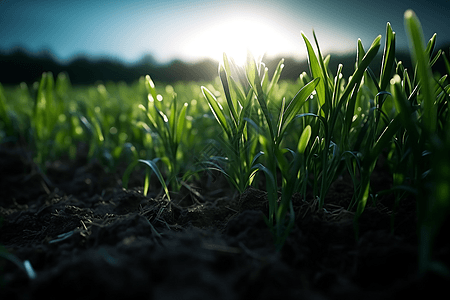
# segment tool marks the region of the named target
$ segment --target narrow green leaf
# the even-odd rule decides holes
[[[269,68],[265,67],[261,83],[262,89],[265,94],[267,99],[270,99],[268,94],[269,84],[269,80],[268,69]]]
[[[169,201],[170,199],[170,195],[168,189],[161,173],[156,163],[159,159],[160,158],[158,158],[151,160],[147,160],[139,159],[138,161],[146,165],[151,168],[151,169],[156,175],[163,188],[168,199]]]
[[[419,133],[418,129],[416,125],[417,121],[412,119],[413,113],[413,109],[410,102],[407,99],[403,90],[400,77],[396,74],[391,81],[392,87],[393,87],[392,92],[396,109],[403,124],[415,141],[418,141],[419,137]]]
[[[153,98],[156,102],[157,96],[157,94],[156,89],[154,83],[149,75],[146,75],[145,78],[146,87],[148,92]]]
[[[237,102],[232,99],[230,92],[227,75],[223,66],[221,65],[219,68],[219,76],[224,90],[225,96],[228,106],[234,127],[236,128],[238,123],[238,119],[236,107],[237,103],[234,102]]]
[[[444,52],[440,49],[439,49],[435,56],[431,59],[429,66],[431,67],[435,66],[434,65],[442,54]]]
[[[303,154],[304,154],[305,151],[310,139],[311,135],[311,126],[309,125],[307,125],[303,131],[301,136],[300,137],[297,149],[298,153]]]
[[[404,71],[405,71],[405,68],[402,61],[397,61],[396,59],[396,71],[395,71],[398,75],[402,76]]]
[[[285,154],[287,151],[287,149],[286,148],[282,149],[278,148],[275,148],[274,151],[274,155],[276,159],[276,163],[278,167],[281,172],[282,177],[286,179],[290,177],[289,171],[290,167],[290,165],[288,161],[285,156]]]
[[[366,169],[376,161],[381,153],[383,149],[384,149],[391,143],[393,136],[397,133],[400,128],[401,124],[401,118],[398,114],[389,124],[378,138],[370,152],[366,160],[364,161]]]
[[[323,58],[316,35],[314,29],[313,31],[313,35],[315,42],[317,50],[318,55],[318,59],[320,66],[322,74],[324,84],[325,92],[325,101],[329,101],[331,100],[332,78],[330,78],[328,73],[327,71],[327,67],[330,59],[330,55],[327,56],[326,61]],[[325,105],[327,109],[331,109],[331,103],[325,103]]]
[[[260,151],[257,153],[256,153],[252,160],[251,165],[253,167],[257,160],[260,156],[264,155],[264,152]]]
[[[244,101],[243,100],[244,106],[239,116],[239,124],[237,129],[236,134],[237,137],[241,137],[245,127],[248,121],[247,121],[252,108],[251,101],[253,97],[253,89],[250,89],[250,91]]]
[[[252,169],[256,170],[261,171],[265,174],[266,180],[266,186],[269,205],[269,227],[273,227],[274,222],[273,222],[275,214],[277,210],[277,190],[275,178],[272,172],[266,167],[263,164],[259,163],[257,164],[255,164],[255,165]]]
[[[241,112],[242,114],[242,110],[247,104],[246,97],[236,81],[231,78],[229,81],[231,98],[237,100],[234,102],[236,105],[237,113],[240,117]]]
[[[385,129],[380,136],[367,156],[363,161],[361,170],[362,176],[362,180],[360,189],[360,193],[358,197],[358,204],[357,209],[354,220],[355,220],[355,228],[358,232],[358,227],[357,223],[360,216],[363,212],[365,208],[369,196],[370,180],[370,175],[372,172],[376,162],[383,149],[385,149],[392,141],[393,136],[397,133],[401,125],[400,119],[398,114]]]
[[[308,63],[310,68],[311,74],[311,75],[314,79],[317,78],[321,78],[321,79],[316,88],[316,91],[319,102],[320,107],[322,107],[325,103],[325,86],[326,82],[323,78],[322,70],[319,63],[318,59],[308,39],[303,32],[301,33],[306,45],[308,54]]]
[[[445,65],[447,73],[450,75],[450,65],[449,61],[446,56],[444,52],[443,51],[442,56],[444,60]]]
[[[154,103],[155,100],[151,95],[148,97],[147,108],[146,110],[148,119],[151,121],[151,125],[155,128],[154,129],[158,130],[159,124],[159,122],[156,116],[158,113]]]
[[[213,114],[220,125],[221,125],[222,129],[226,134],[228,138],[232,138],[231,132],[227,123],[226,118],[223,112],[223,108],[214,96],[206,87],[202,86],[201,89],[204,96],[207,100],[210,108]]]
[[[163,142],[167,142],[172,141],[172,130],[175,130],[170,127],[169,119],[165,114],[165,113],[158,108],[156,107],[155,102],[151,103],[152,107],[151,111],[149,105],[149,113],[150,115],[152,110],[155,115],[156,115],[155,120],[155,122],[157,126],[155,127],[156,131],[160,136],[163,141]]]
[[[256,90],[257,85],[261,86],[261,81],[259,73],[258,66],[256,63],[255,59],[251,53],[252,52],[248,52],[247,55],[246,74],[248,79],[250,83],[254,88]]]
[[[177,123],[176,140],[177,145],[181,141],[183,133],[185,130],[186,117],[186,113],[188,105],[188,103],[185,103],[182,108],[179,114]]]
[[[361,215],[364,211],[366,206],[367,201],[369,197],[370,180],[367,180],[363,183],[362,183],[360,188],[362,192],[362,196],[358,203],[358,204],[355,216],[355,220],[358,220]]]
[[[357,68],[353,74],[349,82],[343,92],[340,98],[338,106],[339,108],[344,103],[356,84],[359,84],[366,69],[369,65],[376,55],[380,46],[381,35],[379,35],[373,42],[371,46],[359,64]]]
[[[437,35],[435,32],[429,41],[428,40],[427,46],[425,50],[425,51],[428,55],[428,57],[431,57],[434,51],[436,44],[436,39]],[[418,19],[417,20],[418,22]],[[419,24],[420,26],[420,23]]]
[[[176,135],[178,123],[176,122],[177,118],[177,97],[175,93],[174,92],[172,103],[171,101],[170,108],[170,114],[168,118],[168,124],[170,128],[170,135],[175,141],[176,139]]]
[[[229,82],[234,81],[237,86],[239,86],[239,90],[243,90],[243,94],[247,94],[249,92],[250,86],[246,76],[245,71],[243,67],[239,66],[235,63],[233,59],[229,60],[226,55],[227,54],[223,53],[223,57],[225,70],[227,74],[229,77]],[[230,78],[233,79],[233,80],[230,80]]]
[[[284,59],[281,59],[277,66],[277,67],[274,73],[267,92],[269,98],[274,88],[280,79],[281,73],[284,67]]]
[[[354,69],[358,68],[358,67],[366,53],[365,52],[364,47],[363,47],[361,39],[358,39],[357,42],[357,55],[356,68]]]
[[[357,97],[358,86],[359,85],[355,84],[348,102],[347,103],[345,119],[345,127],[344,131],[345,133],[349,133],[353,120],[355,109]]]
[[[385,46],[384,50],[380,76],[380,80],[379,84],[380,90],[386,90],[387,87],[392,76],[394,66],[395,54],[395,32],[393,32],[389,21],[387,24]]]
[[[101,121],[96,116],[92,116],[92,123],[94,126],[97,138],[97,140],[99,144],[102,144],[104,140],[104,137],[101,126]]]
[[[342,72],[343,66],[344,65],[340,64],[338,66],[337,74],[335,77],[334,88],[332,98],[332,107],[334,107],[336,105],[337,101],[339,98],[339,96],[341,88],[341,82],[343,77]]]
[[[221,71],[220,70],[222,66],[225,71],[228,84],[229,88],[230,95],[237,112],[240,112],[242,102],[245,98],[243,95],[243,88],[249,84],[243,85],[241,78],[243,75],[246,81],[245,75],[242,74],[242,70],[234,63],[234,60],[231,64],[226,54],[227,53],[223,53],[223,66],[219,65],[219,76]]]
[[[294,118],[298,113],[301,108],[308,99],[312,93],[318,85],[320,78],[316,78],[310,82],[306,85],[301,88],[294,97],[288,105],[284,114],[279,137],[280,139],[284,133],[284,132]]]
[[[226,73],[230,76],[231,76],[231,70],[229,61],[227,56],[226,53],[223,53],[223,68],[224,68]],[[219,67],[220,69],[220,66]]]
[[[435,106],[434,91],[434,83],[431,68],[429,65],[429,56],[424,47],[424,41],[422,27],[415,13],[411,10],[407,10],[404,15],[406,29],[410,42],[410,47],[417,70],[417,75],[420,82],[419,84],[422,97],[423,116],[422,117],[424,128],[430,133],[435,133],[437,122],[437,106]],[[432,51],[435,37],[433,37],[426,50]]]
[[[323,61],[324,69],[325,69],[327,73],[327,77],[329,78],[329,83],[333,82],[332,81],[332,74],[329,68],[329,64],[331,59],[331,55],[329,53],[324,59],[323,57]]]
[[[347,134],[349,133],[352,126],[353,118],[355,114],[356,100],[358,97],[358,86],[356,83],[353,89],[349,99],[347,103],[347,106],[345,114],[344,132]]]
[[[249,51],[248,55],[247,70],[247,76],[251,85],[256,93],[256,96],[261,108],[267,123],[270,135],[272,140],[275,140],[274,124],[270,113],[267,106],[267,100],[262,89],[260,75],[255,61],[251,53]]]
[[[285,97],[283,97],[280,109],[279,117],[277,121],[277,138],[280,137],[283,121],[284,112],[285,108]]]
[[[406,69],[405,68],[403,75],[403,83],[404,81],[403,88],[404,89],[406,96],[407,94],[408,98],[410,97],[413,91],[413,89],[411,81],[408,73]]]

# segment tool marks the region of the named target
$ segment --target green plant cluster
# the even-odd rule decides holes
[[[294,224],[295,214],[291,200],[294,193],[302,194],[304,201],[313,201],[323,210],[328,190],[337,177],[346,172],[353,180],[354,196],[347,210],[355,212],[354,223],[356,239],[359,232],[358,222],[367,205],[376,205],[378,195],[371,190],[371,176],[381,155],[388,159],[394,187],[381,193],[395,194],[395,208],[410,194],[417,199],[418,234],[420,242],[419,270],[423,273],[431,269],[442,270],[442,266],[432,260],[433,241],[450,210],[450,137],[449,106],[450,86],[446,75],[432,74],[431,68],[436,62],[444,63],[450,75],[450,63],[442,50],[435,51],[436,34],[425,44],[420,23],[413,11],[406,11],[405,22],[415,69],[408,70],[395,58],[396,36],[388,22],[380,71],[372,70],[370,66],[381,47],[381,35],[366,49],[358,39],[355,66],[344,66],[354,69],[352,77],[344,78],[342,64],[335,71],[329,68],[330,56],[323,56],[314,32],[314,46],[303,33],[310,71],[301,73],[296,82],[278,81],[285,64],[281,59],[271,79],[263,62],[249,54],[246,66],[239,66],[224,54],[217,81],[204,83],[180,83],[166,86],[155,84],[148,74],[133,85],[109,84],[85,87],[72,87],[67,77],[61,72],[55,81],[51,73],[44,73],[40,82],[32,86],[0,87],[0,138],[2,142],[13,140],[28,144],[34,149],[36,162],[45,171],[45,163],[51,158],[67,153],[74,158],[78,141],[89,143],[89,158],[97,158],[113,169],[121,162],[128,164],[122,181],[126,188],[131,171],[139,164],[148,167],[144,190],[148,192],[150,173],[156,174],[168,199],[171,191],[177,191],[201,172],[213,169],[223,173],[240,194],[250,185],[265,184],[269,201],[268,225],[272,231],[277,249],[281,248]],[[315,198],[307,200],[307,191],[311,191]]]

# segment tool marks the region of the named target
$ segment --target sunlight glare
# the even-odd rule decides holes
[[[233,58],[237,64],[244,65],[247,57],[247,51],[251,52],[256,59],[264,55],[274,55],[284,53],[293,46],[288,44],[289,39],[284,34],[285,30],[269,20],[259,17],[251,16],[245,18],[241,17],[237,18],[230,18],[226,21],[216,23],[202,32],[196,33],[191,40],[186,43],[185,51],[186,55],[191,55],[207,57],[218,61],[222,61],[224,51],[229,58]]]

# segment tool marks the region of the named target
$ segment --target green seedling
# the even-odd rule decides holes
[[[355,106],[356,94],[360,86],[365,71],[377,53],[380,46],[381,35],[376,38],[367,52],[362,53],[361,49],[363,49],[360,41],[358,41],[358,62],[355,70],[345,87],[342,87],[342,64],[338,68],[337,75],[333,78],[327,67],[327,61],[322,57],[315,33],[314,36],[318,52],[316,55],[307,37],[302,33],[303,38],[307,47],[308,55],[308,60],[312,78],[320,78],[315,97],[319,108],[319,112],[310,112],[309,116],[315,116],[320,122],[320,131],[323,137],[323,145],[321,145],[321,153],[317,153],[321,158],[320,166],[321,174],[315,174],[318,179],[320,176],[320,190],[317,196],[319,200],[319,209],[323,208],[325,198],[331,182],[335,179],[338,168],[344,154],[351,150],[348,139],[354,116],[353,111]]]
[[[277,117],[273,115],[269,106],[271,104],[270,93],[270,88],[273,84],[267,85],[264,77],[260,78],[262,64],[258,65],[252,56],[249,55],[246,72],[248,80],[255,92],[257,101],[264,117],[264,127],[259,127],[260,136],[259,137],[266,156],[266,165],[259,163],[253,168],[263,172],[266,176],[266,184],[268,192],[269,208],[269,219],[266,221],[274,234],[276,247],[281,248],[293,225],[295,217],[291,199],[294,192],[295,182],[291,181],[296,179],[299,169],[297,154],[294,151],[294,162],[292,168],[284,156],[284,154],[293,150],[281,146],[287,129],[289,128],[294,118],[316,88],[319,82],[318,77],[301,88],[292,100],[286,106],[284,97]],[[303,152],[307,145],[311,136],[310,127],[306,127],[299,141],[298,150]],[[276,176],[279,169],[283,178],[281,185],[281,200],[278,204],[278,193],[277,195],[278,184]],[[289,220],[285,224],[286,214],[289,209]]]
[[[224,150],[225,155],[210,157],[210,161],[202,162],[211,168],[218,170],[227,176],[232,185],[241,193],[252,183],[253,176],[255,172],[253,168],[257,159],[262,153],[257,150],[257,136],[252,132],[248,123],[252,122],[251,116],[254,111],[254,92],[243,79],[242,70],[232,60],[230,61],[224,52],[223,59],[223,63],[219,68],[219,74],[223,89],[226,101],[225,108],[209,89],[202,87],[202,92],[216,120],[219,124],[222,131],[222,139],[219,140],[219,144]]]
[[[162,96],[157,93],[155,86],[149,75],[146,75],[145,83],[148,93],[148,98],[147,107],[141,104],[138,106],[145,112],[149,122],[147,127],[145,122],[139,123],[143,128],[155,133],[158,137],[162,147],[158,157],[151,160],[137,160],[146,165],[157,175],[158,179],[162,185],[167,196],[170,200],[168,189],[156,162],[161,160],[167,167],[167,171],[169,175],[168,181],[174,191],[178,191],[181,186],[179,175],[181,169],[183,153],[179,148],[183,135],[186,131],[186,113],[188,104],[186,103],[178,110],[176,94],[172,94],[173,98],[168,108],[169,114],[164,113],[165,109]],[[144,193],[146,196],[149,186],[149,179],[150,173],[147,173],[145,180]],[[128,178],[125,178],[124,183],[128,182]],[[132,166],[136,165],[135,161]],[[125,173],[129,176],[129,172]]]
[[[422,275],[429,271],[437,272],[449,276],[450,272],[441,264],[433,260],[432,251],[433,243],[441,225],[450,212],[450,196],[448,148],[449,144],[448,123],[438,125],[438,109],[445,98],[438,96],[449,91],[443,86],[444,80],[434,81],[431,70],[431,66],[437,59],[430,59],[435,43],[435,35],[431,38],[426,48],[421,25],[417,17],[413,11],[409,10],[405,12],[405,26],[410,42],[410,49],[415,64],[417,77],[417,93],[412,94],[407,98],[403,86],[409,83],[406,76],[402,80],[398,74],[392,79],[394,100],[400,116],[401,123],[405,128],[408,135],[408,146],[410,147],[414,164],[414,183],[417,190],[417,210],[419,245],[419,271]]]

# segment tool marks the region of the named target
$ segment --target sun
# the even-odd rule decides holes
[[[270,29],[263,25],[251,20],[233,20],[225,24],[219,24],[211,29],[217,34],[217,40],[215,45],[211,51],[211,55],[220,57],[224,51],[229,57],[234,59],[238,64],[243,65],[245,62],[248,50],[256,57],[263,55],[269,51],[277,50],[270,45],[270,35],[264,33]]]
[[[193,34],[192,37],[185,45],[184,51],[186,55],[192,55],[206,57],[221,61],[225,52],[229,58],[233,58],[238,65],[245,65],[248,50],[252,53],[255,58],[265,55],[274,55],[285,52],[290,48],[289,41],[285,36],[285,31],[273,22],[262,17],[251,16],[245,17],[231,17],[221,21],[214,22],[211,26]]]

